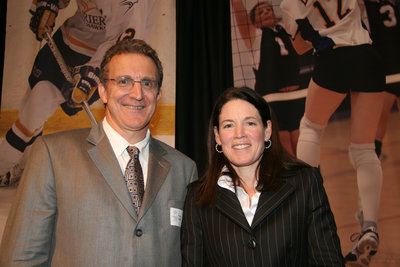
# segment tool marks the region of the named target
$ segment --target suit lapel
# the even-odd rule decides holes
[[[252,226],[250,227],[241,207],[240,203],[236,195],[232,192],[224,188],[217,186],[217,192],[216,207],[220,212],[224,214],[247,231],[250,232],[252,227],[253,228],[257,225],[267,216],[273,211],[286,199],[295,191],[294,187],[285,180],[287,179],[283,179],[283,184],[275,191],[262,192],[260,196],[256,212],[252,222]],[[293,172],[284,174],[285,177],[290,176],[296,174]]]
[[[250,232],[250,227],[241,207],[240,203],[236,195],[232,192],[227,189],[217,186],[216,208],[222,213],[233,221],[247,231]]]
[[[252,229],[258,224],[268,215],[275,209],[290,195],[294,192],[294,187],[290,184],[283,180],[283,184],[275,191],[262,192],[260,196],[257,208],[252,224]]]
[[[91,149],[88,152],[91,158],[98,169],[101,173],[115,195],[119,200],[133,219],[137,220],[137,215],[132,204],[132,202],[128,192],[126,186],[123,181],[123,175],[120,168],[117,160],[109,142],[103,131],[102,124],[98,124],[100,125],[93,127],[91,131],[87,140],[95,146]]]
[[[156,140],[151,137],[149,143],[149,158],[147,180],[144,197],[143,204],[139,216],[139,220],[147,211],[151,206],[161,187],[167,176],[168,172],[170,168],[170,163],[163,158],[163,155],[167,153],[159,144],[157,140]]]

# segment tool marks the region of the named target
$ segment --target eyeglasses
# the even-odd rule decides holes
[[[135,83],[140,83],[142,89],[148,90],[152,90],[156,88],[157,86],[157,81],[155,80],[146,79],[140,80],[134,80],[128,77],[121,76],[123,77],[119,77],[110,79],[106,79],[106,81],[109,80],[113,82],[118,88],[123,89],[129,89],[133,87]]]

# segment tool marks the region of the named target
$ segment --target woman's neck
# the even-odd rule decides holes
[[[240,179],[240,185],[245,191],[249,196],[251,200],[252,196],[256,193],[255,186],[255,182],[256,184],[257,180],[256,168],[252,167],[248,166],[250,167],[239,167],[241,168],[234,167]]]

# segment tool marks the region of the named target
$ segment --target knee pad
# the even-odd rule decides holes
[[[300,133],[298,141],[297,150],[297,157],[302,160],[314,167],[318,167],[320,160],[320,141],[326,127],[326,125],[320,125],[312,122],[304,116],[302,117],[300,124]]]
[[[351,162],[357,173],[357,183],[359,198],[359,206],[363,212],[363,219],[364,223],[362,225],[363,228],[367,227],[371,222],[376,222],[378,215],[380,196],[382,185],[382,173],[381,164],[375,152],[375,148],[374,143],[368,143],[360,144],[350,143],[349,148],[349,157]]]
[[[350,143],[349,148],[349,158],[351,163],[355,169],[356,169],[365,164],[376,164],[380,166],[380,162],[375,152],[375,147],[374,143],[366,143],[362,144]]]
[[[326,125],[322,125],[312,122],[307,118],[303,116],[300,122],[300,128],[299,126],[300,131],[300,135],[299,139],[301,138],[302,140],[315,143],[320,143],[320,140],[323,135]]]

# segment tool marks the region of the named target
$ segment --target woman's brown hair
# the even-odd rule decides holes
[[[254,106],[258,111],[262,120],[264,127],[268,127],[267,121],[272,121],[271,147],[265,149],[258,167],[258,179],[257,190],[262,191],[275,190],[281,183],[283,169],[290,169],[297,168],[305,165],[291,157],[283,148],[279,140],[278,127],[275,119],[265,99],[252,89],[244,87],[238,88],[229,88],[220,95],[215,104],[211,115],[209,124],[207,145],[208,153],[208,167],[205,174],[200,180],[196,182],[196,203],[201,207],[208,206],[215,207],[217,183],[225,165],[228,170],[222,174],[231,176],[234,186],[240,185],[240,179],[230,163],[223,153],[218,153],[215,148],[216,146],[214,131],[215,126],[219,131],[219,117],[223,106],[228,102],[237,99],[246,101]]]

